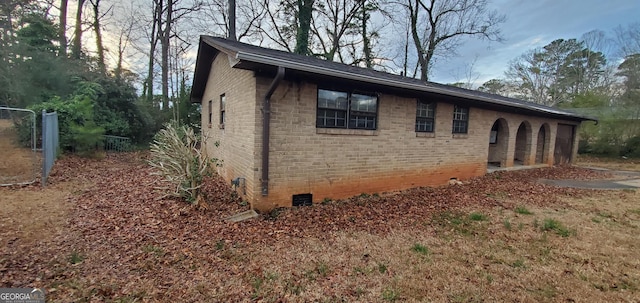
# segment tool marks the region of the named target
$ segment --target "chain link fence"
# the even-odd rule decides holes
[[[37,180],[41,172],[41,156],[36,146],[36,116],[34,112],[30,110],[12,108],[0,106],[0,186],[31,184]]]

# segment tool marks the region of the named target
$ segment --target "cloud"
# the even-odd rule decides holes
[[[435,68],[431,78],[435,82],[449,83],[459,81],[453,75],[476,59],[475,68],[480,76],[479,81],[502,77],[509,61],[515,58],[529,50],[546,45],[556,39],[580,38],[582,34],[597,29],[609,32],[618,25],[625,25],[637,21],[638,12],[640,12],[640,1],[620,0],[612,0],[605,2],[598,0],[541,0],[537,1],[523,0],[496,0],[491,3],[492,8],[507,16],[507,20],[501,27],[505,39],[504,43],[489,42],[473,39],[467,39],[458,51],[459,57],[448,59],[446,64],[438,63]]]

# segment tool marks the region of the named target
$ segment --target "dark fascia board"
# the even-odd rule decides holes
[[[203,35],[200,38],[196,62],[190,95],[190,99],[192,103],[200,103],[206,87],[206,84],[213,60],[219,51],[207,43],[203,42]]]
[[[387,78],[383,79],[375,76],[351,71],[336,69],[310,63],[290,60],[265,55],[257,52],[245,51],[209,36],[201,36],[200,49],[204,43],[238,60],[237,65],[241,65],[243,61],[256,63],[274,67],[281,66],[285,68],[315,74],[390,87],[410,90],[418,92],[425,92],[466,99],[475,102],[481,103],[487,106],[516,109],[517,112],[532,112],[541,115],[570,120],[583,121],[589,120],[597,121],[597,119],[533,103],[486,93],[482,93],[464,89],[426,82],[396,80]],[[194,87],[198,75],[194,79]]]

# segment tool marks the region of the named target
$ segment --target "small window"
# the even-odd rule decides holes
[[[316,126],[320,128],[337,128],[364,129],[375,130],[377,122],[377,96],[318,89],[317,119]]]
[[[225,94],[222,94],[220,97],[220,128],[224,128],[224,127],[226,120],[226,114],[225,116],[226,110],[225,111],[226,102],[226,98]]]
[[[434,130],[435,107],[435,103],[432,103],[421,100],[418,100],[417,103],[416,119],[415,126],[415,132],[433,132]]]
[[[497,143],[497,139],[499,128],[499,124],[497,121],[492,127],[491,131],[490,132],[490,144],[495,144]]]
[[[469,107],[462,107],[455,104],[453,115],[453,124],[452,133],[467,133],[468,131]]]
[[[212,122],[212,106],[213,101],[211,100],[209,100],[208,103],[208,127],[211,128]]]

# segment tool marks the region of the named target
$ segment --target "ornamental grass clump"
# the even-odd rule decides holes
[[[203,180],[205,176],[212,173],[211,165],[218,165],[217,160],[208,158],[205,148],[205,144],[201,144],[201,140],[200,136],[196,134],[192,128],[187,126],[178,126],[169,122],[165,128],[159,131],[154,138],[154,142],[150,145],[151,155],[151,159],[148,161],[151,166],[157,169],[156,174],[161,176],[166,180],[165,185],[161,188],[167,191],[167,196],[172,196],[181,198],[190,203],[202,207],[206,207],[200,190],[203,184]]]

